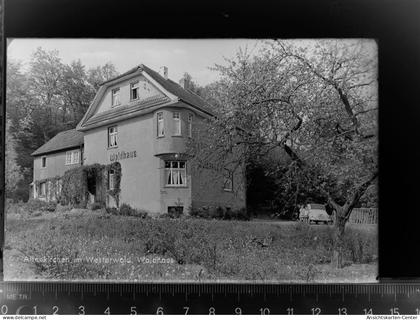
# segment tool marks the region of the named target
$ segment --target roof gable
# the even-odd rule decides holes
[[[161,105],[164,106],[172,105],[177,106],[177,102],[181,101],[186,103],[199,111],[208,115],[212,115],[211,107],[200,97],[192,92],[183,88],[178,84],[171,80],[163,77],[158,73],[144,65],[140,65],[120,75],[103,83],[97,93],[92,103],[76,129],[81,130],[85,130],[93,126],[100,126],[103,121],[119,121],[121,116],[127,117],[130,113],[134,116],[152,107]],[[101,102],[107,97],[110,104],[110,90],[115,87],[124,82],[131,81],[136,78],[140,78],[146,81],[148,80],[153,88],[156,88],[156,94],[152,94],[136,101],[122,104],[111,108],[101,108]],[[129,96],[130,92],[126,90],[120,94],[125,94],[125,100]]]
[[[37,156],[48,153],[55,152],[62,150],[80,147],[84,142],[84,134],[81,132],[75,130],[74,128],[70,130],[60,132],[40,147],[34,151],[31,155],[33,156]]]

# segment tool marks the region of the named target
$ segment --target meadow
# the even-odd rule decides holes
[[[275,222],[206,220],[200,218],[156,219],[114,215],[101,210],[74,209],[38,210],[28,213],[16,206],[7,210],[5,240],[4,280],[97,280],[142,281],[254,281],[297,282],[374,282],[377,274],[377,226],[347,226],[346,234],[345,268],[335,269],[329,265],[332,253],[333,226],[309,225],[300,222],[283,223]]]

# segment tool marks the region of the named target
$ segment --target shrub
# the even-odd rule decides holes
[[[132,216],[134,213],[135,211],[136,210],[127,204],[123,203],[119,208],[119,214],[125,216]]]
[[[119,211],[118,208],[112,207],[107,207],[106,210],[107,213],[110,214],[115,215],[119,215]]]
[[[225,207],[219,206],[215,208],[203,206],[204,207],[191,207],[189,210],[190,216],[194,217],[207,219],[230,220],[241,220],[246,221],[250,220],[250,216],[246,209],[244,208],[233,210],[229,207]]]
[[[56,210],[57,204],[56,202],[49,202],[48,204],[47,202],[46,211],[53,212]]]
[[[345,248],[347,256],[349,260],[355,263],[369,263],[375,260],[377,256],[377,241],[372,241],[372,237],[366,232],[361,232],[356,230],[348,229],[345,236]]]
[[[143,219],[148,217],[148,212],[145,210],[132,208],[130,205],[126,204],[122,204],[119,208],[106,208],[106,212],[110,214],[116,215],[127,216],[131,216],[138,217]]]
[[[57,204],[56,202],[49,202],[43,201],[39,199],[30,199],[24,206],[24,210],[29,213],[31,214],[35,212],[41,211],[45,211],[52,212],[56,210]]]
[[[91,210],[97,210],[102,208],[103,207],[102,203],[98,202],[95,202],[91,204],[88,204],[87,208]]]

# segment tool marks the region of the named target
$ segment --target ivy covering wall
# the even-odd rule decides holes
[[[95,196],[95,202],[99,202],[104,208],[107,204],[107,195],[111,196],[115,201],[116,206],[119,207],[120,188],[121,176],[121,166],[119,162],[114,162],[108,165],[96,164],[80,166],[66,171],[62,177],[57,177],[35,181],[36,188],[39,190],[40,184],[44,182],[55,182],[53,183],[46,183],[57,190],[54,191],[57,195],[55,199],[63,205],[67,205],[85,208],[89,202],[90,195]],[[113,170],[114,184],[113,190],[108,190],[109,182],[109,172]],[[62,183],[55,183],[60,180]],[[47,197],[47,200],[52,199]]]

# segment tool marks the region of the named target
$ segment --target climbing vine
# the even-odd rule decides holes
[[[57,198],[58,201],[63,205],[69,205],[79,207],[86,207],[89,201],[90,194],[94,195],[96,199],[96,202],[100,202],[104,206],[106,206],[106,195],[110,195],[115,201],[117,208],[119,204],[121,176],[121,166],[119,162],[114,162],[107,165],[96,164],[81,166],[68,170],[64,173],[63,177],[57,177],[35,181],[36,188],[39,188],[40,184],[47,181],[53,181],[55,183],[61,179],[61,191]],[[113,173],[114,181],[114,187],[112,190],[108,190],[109,182],[109,173],[112,169]]]

